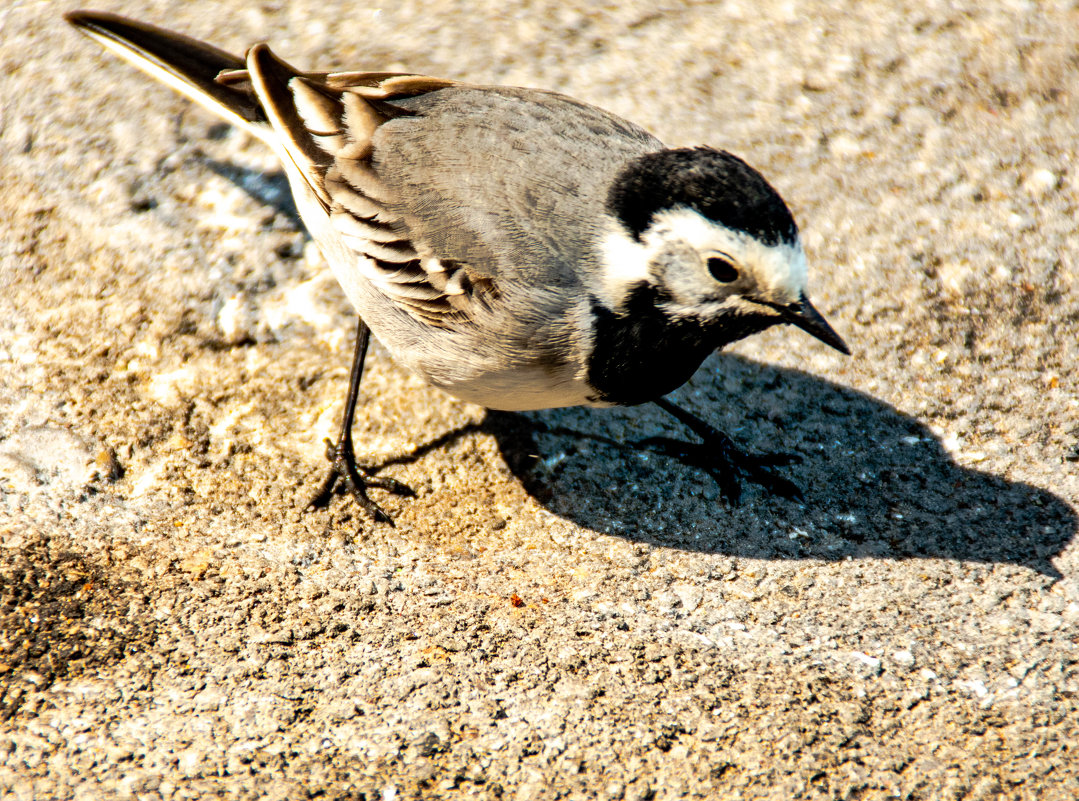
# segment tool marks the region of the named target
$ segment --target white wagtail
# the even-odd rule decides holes
[[[732,154],[706,147],[671,149],[633,123],[560,94],[532,89],[475,85],[419,75],[378,72],[300,73],[259,43],[240,58],[178,33],[106,13],[79,11],[66,15],[69,22],[110,50],[268,144],[281,159],[303,220],[360,317],[345,414],[337,443],[326,442],[332,469],[311,504],[324,505],[340,480],[375,520],[390,520],[366,493],[371,486],[407,494],[406,486],[369,474],[355,464],[351,427],[370,329],[399,363],[458,398],[498,410],[529,410],[576,405],[607,406],[654,402],[703,438],[698,444],[653,440],[715,476],[727,497],[736,502],[742,476],[782,495],[798,497],[798,488],[769,469],[792,462],[795,456],[746,454],[726,435],[662,397],[687,381],[711,352],[778,323],[793,324],[845,354],[848,347],[806,298],[807,262],[792,213],[760,173]]]

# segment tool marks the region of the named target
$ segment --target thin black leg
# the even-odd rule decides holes
[[[362,319],[358,319],[355,346],[344,413],[336,444],[326,438],[326,456],[331,466],[319,488],[304,508],[315,508],[327,505],[340,481],[356,501],[375,521],[393,525],[392,519],[367,495],[367,488],[377,488],[403,495],[414,495],[408,486],[391,478],[371,476],[356,465],[352,431],[356,405],[370,337],[369,329]]]
[[[712,475],[731,504],[737,504],[741,495],[740,479],[744,478],[763,487],[772,493],[791,499],[802,500],[802,493],[794,483],[772,472],[770,468],[787,465],[800,461],[800,457],[794,454],[754,454],[744,451],[726,434],[665,398],[660,398],[653,402],[703,439],[702,443],[688,443],[664,437],[649,438],[640,444],[655,446],[663,452],[676,457],[685,463],[703,469]]]

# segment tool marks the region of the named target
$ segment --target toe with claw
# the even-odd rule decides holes
[[[715,479],[724,497],[733,505],[737,505],[741,496],[741,481],[746,480],[759,485],[771,493],[791,500],[802,501],[803,496],[799,487],[791,481],[775,473],[772,469],[800,462],[801,458],[795,454],[778,453],[772,454],[756,454],[743,451],[727,435],[717,431],[718,436],[699,443],[686,442],[666,437],[654,437],[643,440],[636,444],[678,459],[686,464],[706,471]]]
[[[415,494],[408,486],[392,478],[373,476],[356,464],[354,447],[351,433],[369,339],[369,331],[362,319],[358,319],[352,366],[350,372],[348,392],[337,444],[326,438],[326,457],[332,466],[318,489],[306,505],[305,509],[326,507],[340,482],[359,505],[374,521],[393,525],[393,521],[387,513],[367,495],[368,488],[381,489],[398,495],[411,496]]]
[[[393,478],[372,476],[357,465],[351,441],[343,440],[335,444],[326,438],[326,456],[331,466],[319,488],[306,505],[306,509],[323,507],[327,505],[339,483],[351,494],[356,503],[368,513],[374,521],[394,525],[392,519],[383,509],[368,496],[367,489],[372,488],[381,489],[401,496],[414,496],[413,489]]]
[[[797,501],[804,500],[800,488],[790,480],[776,474],[772,469],[800,462],[801,456],[786,453],[756,454],[743,451],[728,435],[665,399],[658,399],[655,403],[700,436],[703,441],[699,443],[685,442],[666,437],[651,437],[637,444],[674,457],[686,464],[705,470],[716,480],[723,494],[732,505],[737,505],[741,496],[741,483],[743,479],[757,484],[775,495]]]

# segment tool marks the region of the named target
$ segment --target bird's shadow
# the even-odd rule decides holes
[[[716,355],[694,381],[695,410],[714,408],[718,413],[710,419],[750,449],[800,452],[804,462],[781,470],[804,490],[804,503],[769,497],[761,488],[748,487],[738,508],[726,503],[708,474],[632,444],[637,439],[656,434],[684,433],[655,407],[605,411],[571,409],[521,414],[490,412],[482,427],[495,436],[506,461],[528,492],[551,512],[588,528],[656,545],[748,557],[776,559],[937,558],[1024,565],[1051,577],[1061,577],[1052,563],[1077,533],[1077,514],[1064,500],[1041,488],[958,465],[926,425],[869,396],[796,370],[775,368],[730,355]],[[708,386],[708,373],[723,375],[721,385]]]
[[[275,214],[280,214],[306,238],[310,238],[295,203],[286,174],[282,171],[262,172],[204,156],[200,160],[209,170],[227,180],[239,188],[254,200],[274,210]],[[221,124],[227,129],[227,124]]]
[[[739,507],[729,507],[708,474],[632,444],[634,440],[659,434],[695,438],[653,407],[604,411],[569,409],[522,414],[490,412],[481,427],[495,437],[509,466],[529,493],[552,512],[585,527],[652,544],[749,557],[839,560],[854,556],[905,559],[929,557],[1023,565],[1058,578],[1051,561],[1073,540],[1079,524],[1074,508],[1050,491],[957,465],[931,431],[918,421],[867,395],[798,371],[771,367],[724,353],[713,356],[694,379],[695,409],[717,409],[710,419],[748,449],[801,452],[803,463],[781,470],[803,488],[804,504],[771,497],[749,486]],[[206,158],[207,166],[280,214],[306,234],[283,172],[266,174]],[[708,375],[723,375],[722,386],[709,382]]]

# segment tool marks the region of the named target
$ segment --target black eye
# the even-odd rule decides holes
[[[708,258],[707,266],[710,273],[715,280],[724,283],[729,283],[735,281],[738,277],[738,271],[730,262],[722,258],[716,257]]]

